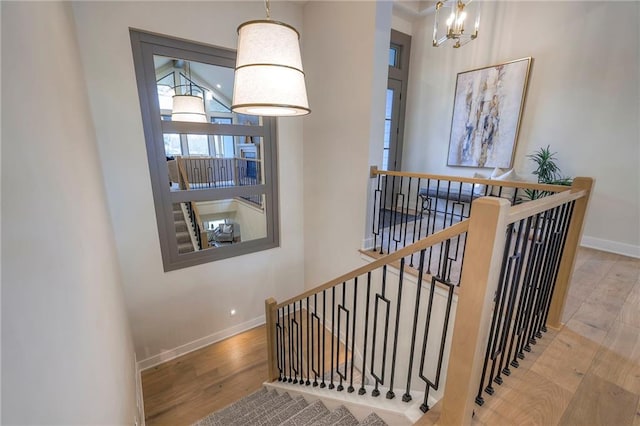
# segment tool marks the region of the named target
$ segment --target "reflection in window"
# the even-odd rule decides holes
[[[166,156],[171,156],[182,155],[181,142],[179,134],[167,134],[163,134],[165,152]]]
[[[205,135],[197,135],[190,134],[186,135],[187,140],[188,152],[189,155],[198,156],[208,156],[209,154],[208,137]]]
[[[192,202],[173,203],[175,233],[178,244],[179,253],[183,254],[196,251],[222,247],[267,237],[267,225],[265,211],[250,199],[239,197],[240,198]],[[260,198],[264,196],[252,196]]]
[[[175,86],[173,73],[168,73],[165,77],[161,78],[157,81],[157,89],[160,108],[162,110],[171,110],[173,103],[173,97],[175,94],[174,86]]]

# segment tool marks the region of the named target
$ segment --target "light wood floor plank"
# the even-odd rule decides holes
[[[588,374],[582,382],[560,421],[561,425],[629,425],[633,422],[639,398],[638,396],[592,374]]]
[[[600,377],[608,380],[633,393],[640,394],[640,329],[620,322],[615,322],[595,357],[591,372]]]

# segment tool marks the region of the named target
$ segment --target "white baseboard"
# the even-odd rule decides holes
[[[168,351],[164,351],[161,353],[145,359],[138,362],[138,369],[141,371],[176,358],[209,345],[256,327],[265,324],[265,315],[261,316],[229,328],[195,340]]]
[[[136,355],[134,352],[135,374],[136,396],[136,402],[137,418],[134,426],[145,426],[146,422],[145,423],[144,407],[143,390],[141,376],[141,370],[137,361]]]
[[[374,238],[373,237],[369,237],[365,239],[364,238],[362,244],[363,250],[369,250],[373,249]]]
[[[636,258],[640,258],[640,246],[603,239],[587,236],[582,236],[581,246],[582,246],[599,250],[623,255]]]

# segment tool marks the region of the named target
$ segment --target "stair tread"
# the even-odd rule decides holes
[[[258,418],[268,415],[272,410],[276,410],[287,403],[293,398],[287,393],[281,394],[272,399],[258,405],[244,415],[231,420],[227,425],[238,426],[244,426],[250,424]]]
[[[265,388],[261,388],[261,390],[254,393],[204,418],[193,425],[196,426],[222,426],[228,424],[228,420],[238,416],[239,413],[244,414],[255,404],[259,404],[273,397]]]
[[[377,414],[373,413],[372,413],[366,417],[363,421],[359,423],[359,425],[366,426],[387,426],[386,422],[383,421]]]
[[[346,407],[340,406],[335,410],[328,415],[313,423],[312,422],[312,426],[324,426],[341,425],[339,426],[357,425],[358,423],[357,419],[350,413]]]
[[[304,426],[309,425],[330,413],[329,411],[322,401],[317,400],[305,408],[297,414],[287,420],[283,422],[281,426]]]
[[[280,425],[285,421],[295,415],[308,406],[308,402],[301,396],[294,398],[294,399],[273,412],[261,418],[254,424],[257,426],[276,426]]]

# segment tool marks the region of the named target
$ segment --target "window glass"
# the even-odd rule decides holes
[[[166,156],[171,156],[182,155],[181,142],[179,134],[163,134],[164,143],[165,151]]]
[[[180,255],[196,251],[212,249],[235,245],[245,242],[265,238],[267,234],[267,220],[263,205],[264,195],[249,196],[206,201],[173,203],[175,235]]]
[[[398,47],[392,46],[389,50],[389,66],[396,68],[398,67],[399,60],[399,51]]]
[[[191,156],[209,156],[209,150],[208,137],[205,135],[187,134],[186,137],[187,138],[188,154]]]

